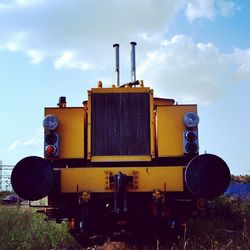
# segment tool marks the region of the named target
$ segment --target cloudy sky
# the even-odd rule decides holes
[[[110,86],[114,81],[114,53],[112,44],[120,43],[120,52],[121,82],[130,82],[130,41],[137,41],[137,78],[144,80],[146,86],[150,86],[158,97],[172,98],[181,103],[197,103],[200,118],[199,133],[201,153],[205,152],[217,154],[226,161],[234,174],[250,174],[250,37],[249,33],[250,13],[250,0],[178,0],[174,1],[160,0],[36,0],[0,0],[0,110],[1,114],[0,135],[0,159],[5,164],[14,164],[26,155],[43,155],[43,136],[42,123],[44,106],[56,106],[59,96],[66,95],[68,106],[80,106],[87,97],[86,92],[90,87],[95,87],[98,80],[102,80],[105,86]]]

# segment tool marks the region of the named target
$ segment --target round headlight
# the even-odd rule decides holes
[[[48,130],[55,130],[58,126],[58,118],[56,116],[52,115],[48,115],[44,118],[43,123],[43,127]]]
[[[184,125],[189,128],[193,128],[197,126],[199,122],[199,118],[197,114],[194,112],[188,112],[184,115],[183,119]]]

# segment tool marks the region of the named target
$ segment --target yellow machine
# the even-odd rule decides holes
[[[43,122],[44,130],[44,158],[33,156],[24,158],[16,164],[11,177],[12,184],[16,193],[23,198],[32,201],[48,196],[48,204],[44,210],[49,219],[54,219],[58,222],[67,220],[72,234],[84,244],[88,244],[90,238],[95,236],[110,237],[125,237],[129,236],[142,239],[161,238],[167,238],[179,232],[180,226],[184,219],[188,216],[189,208],[187,203],[201,197],[211,199],[224,192],[230,182],[230,172],[225,162],[217,156],[209,154],[199,155],[197,104],[179,105],[172,99],[156,98],[149,87],[145,87],[143,81],[135,79],[135,47],[136,43],[132,42],[131,56],[132,68],[132,78],[130,83],[119,86],[119,45],[115,44],[116,68],[117,85],[106,88],[102,87],[102,83],[98,81],[98,86],[88,91],[88,100],[78,107],[66,107],[66,97],[60,97],[57,107],[46,107]]]

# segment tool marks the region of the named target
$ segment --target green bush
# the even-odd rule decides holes
[[[184,249],[218,249],[231,250],[238,249],[245,250],[250,249],[250,202],[230,197],[221,196],[216,199],[208,204],[208,208],[207,215],[203,217],[194,218],[189,221],[187,229],[189,239],[186,241],[186,245]]]
[[[174,245],[160,246],[160,249],[183,249],[187,250],[200,249],[208,249],[217,250],[221,249],[228,250],[240,249],[241,250],[250,249],[250,202],[244,201],[238,199],[221,196],[208,204],[209,208],[206,216],[202,216],[190,219],[186,229],[186,233],[183,238],[179,238],[179,242]],[[45,249],[53,249],[57,250],[68,249],[82,249],[74,239],[68,232],[66,223],[58,224],[52,221],[44,221],[45,216],[41,214],[37,214],[34,210],[24,206],[0,206],[0,250]],[[117,248],[112,244],[109,249],[121,249],[121,245],[117,244]],[[88,249],[103,249],[103,247],[94,247]],[[142,249],[154,249],[154,247],[145,247]],[[132,245],[130,249],[136,249]]]
[[[67,246],[75,247],[79,247],[79,246],[67,231],[66,223],[58,224],[51,221],[46,222],[43,215],[34,213],[35,212],[31,210],[13,206],[5,207],[1,206],[0,209],[0,250],[7,250],[15,249],[19,250],[24,249],[58,249]]]
[[[216,219],[220,218],[230,222],[234,225],[238,227],[242,227],[244,223],[244,220],[250,221],[250,202],[246,200],[242,200],[238,198],[234,197],[232,197],[220,196],[212,202],[212,210],[215,210],[214,211],[210,217]]]

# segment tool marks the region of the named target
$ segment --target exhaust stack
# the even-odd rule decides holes
[[[131,82],[135,82],[136,80],[136,64],[135,51],[135,47],[137,44],[136,42],[132,42],[130,43],[131,45]]]
[[[114,44],[113,46],[115,49],[115,76],[117,85],[119,88],[120,82],[120,76],[119,61],[119,44]]]

